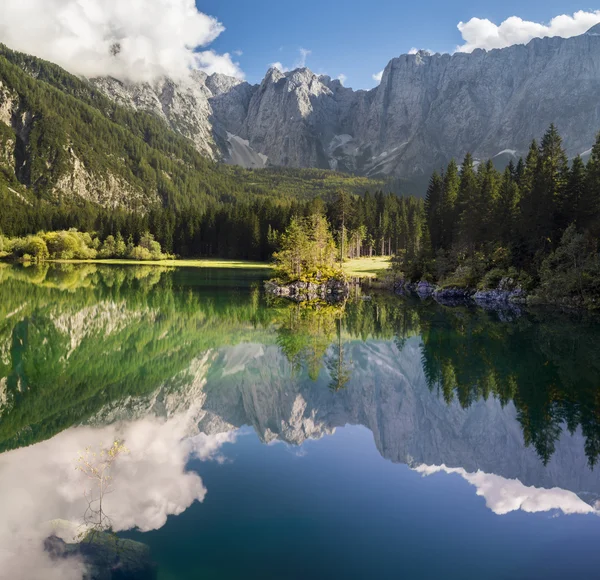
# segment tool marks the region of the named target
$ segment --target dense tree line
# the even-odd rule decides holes
[[[217,257],[268,261],[277,247],[277,234],[285,230],[294,216],[301,218],[320,213],[327,215],[339,247],[343,236],[344,255],[348,257],[391,255],[407,247],[414,251],[419,246],[424,222],[424,206],[422,200],[378,192],[355,195],[341,189],[332,194],[327,203],[318,197],[308,201],[294,199],[260,198],[248,201],[234,201],[230,203],[210,204],[205,208],[191,208],[183,210],[153,206],[146,212],[102,208],[92,203],[56,205],[30,198],[20,198],[0,184],[0,232],[9,237],[24,236],[43,231],[59,231],[74,228],[80,231],[93,233],[102,241],[110,235],[138,243],[145,232],[150,232],[162,246],[163,251],[182,257]]]
[[[492,286],[503,276],[510,276],[529,289],[536,287],[548,295],[554,293],[554,297],[576,297],[585,302],[592,301],[600,289],[598,257],[598,237],[600,233],[600,135],[586,164],[579,156],[569,163],[556,128],[551,126],[539,144],[533,140],[526,158],[509,164],[503,172],[498,171],[491,161],[476,164],[471,154],[466,155],[460,167],[452,160],[444,172],[432,174],[425,202],[426,223],[418,256],[400,256],[399,267],[412,279],[429,279],[445,285],[463,287]]]

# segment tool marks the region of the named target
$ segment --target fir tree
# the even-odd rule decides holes
[[[457,220],[457,233],[456,238],[462,244],[472,251],[476,240],[476,235],[479,225],[478,205],[479,189],[478,182],[474,167],[473,157],[468,152],[463,161],[460,173],[460,183],[458,192],[456,208]]]
[[[460,183],[458,168],[456,163],[453,159],[448,166],[444,178],[444,185],[440,207],[441,217],[441,248],[448,249],[452,246],[454,234],[454,227],[456,219],[456,204]]]

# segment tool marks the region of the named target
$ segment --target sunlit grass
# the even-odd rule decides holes
[[[258,262],[239,260],[207,259],[195,259],[187,260],[183,259],[151,261],[142,261],[119,259],[104,259],[102,260],[55,260],[56,263],[67,263],[78,264],[85,263],[92,264],[119,265],[146,266],[184,267],[195,268],[249,269],[269,270],[273,268],[272,264],[265,262]],[[360,278],[373,278],[381,276],[387,269],[390,263],[390,257],[376,257],[347,260],[344,264],[344,271],[348,276]]]
[[[381,276],[389,267],[391,259],[388,257],[378,257],[368,258],[351,259],[344,263],[344,272],[349,276],[361,278],[375,278]]]
[[[189,260],[178,259],[174,260],[141,261],[121,259],[104,259],[100,260],[55,260],[54,263],[69,263],[76,264],[87,263],[111,265],[157,266],[178,267],[203,268],[244,269],[261,269],[265,270],[273,268],[271,264],[263,262],[256,262],[240,260],[205,259]]]

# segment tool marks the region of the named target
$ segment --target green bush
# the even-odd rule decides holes
[[[575,225],[571,225],[565,230],[560,243],[556,250],[543,261],[540,271],[540,286],[538,294],[545,301],[561,303],[570,303],[597,308],[600,304],[600,265],[598,253],[598,242],[589,236],[577,231]]]
[[[133,260],[146,261],[154,260],[155,259],[152,254],[147,248],[140,246],[135,246],[131,251],[128,257]]]
[[[32,261],[41,262],[47,260],[49,257],[49,252],[46,243],[42,237],[38,236],[28,236],[27,238],[19,239],[14,246],[13,253],[16,258],[20,258],[24,261]]]
[[[505,270],[501,268],[493,268],[484,275],[478,287],[482,290],[492,290],[497,288],[501,280],[507,276],[507,274]]]

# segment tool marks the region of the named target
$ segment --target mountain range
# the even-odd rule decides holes
[[[161,206],[180,210],[192,207],[198,210],[239,201],[250,203],[269,197],[280,204],[285,199],[309,198],[320,195],[326,198],[339,188],[358,193],[383,189],[383,181],[320,170],[302,170],[274,167],[253,171],[216,162],[221,156],[215,134],[208,120],[215,105],[201,107],[198,87],[183,92],[182,87],[164,79],[151,90],[145,85],[128,86],[129,101],[119,103],[124,97],[113,92],[110,99],[96,86],[111,87],[116,81],[97,80],[96,85],[70,74],[56,65],[10,49],[0,44],[0,201],[13,221],[31,222],[31,218],[15,218],[20,209],[42,203],[41,214],[48,214],[47,204],[74,203],[80,207],[85,203],[98,207],[140,209]],[[231,98],[231,79],[219,77],[208,78],[199,73],[193,77],[214,88],[220,85],[225,92],[223,99]],[[169,116],[169,125],[165,121],[163,107]]]
[[[559,128],[568,155],[588,154],[600,126],[600,108],[597,97],[600,87],[600,24],[583,35],[571,38],[537,38],[526,44],[488,51],[478,49],[471,53],[437,54],[421,51],[392,59],[385,68],[380,85],[371,90],[353,90],[324,75],[318,75],[303,67],[286,73],[272,67],[260,84],[254,85],[219,74],[208,75],[195,70],[185,82],[162,79],[152,84],[132,84],[109,78],[92,79],[92,83],[120,104],[154,113],[165,120],[174,129],[192,140],[198,150],[214,159],[253,168],[270,165],[300,168],[326,168],[368,176],[393,176],[410,183],[424,184],[432,171],[470,151],[477,160],[492,158],[499,166],[526,153],[532,139],[541,136],[552,122]]]
[[[0,46],[0,196],[35,194],[51,202],[72,198],[110,207],[143,207],[150,203],[180,208],[267,195],[298,197],[327,196],[341,187],[354,192],[383,189],[404,193],[423,194],[432,171],[471,152],[477,161],[491,158],[499,168],[525,154],[533,138],[539,138],[552,122],[558,127],[568,156],[588,156],[600,126],[600,24],[583,35],[567,39],[557,37],[536,39],[527,44],[489,51],[435,55],[423,51],[394,58],[385,66],[380,85],[370,91],[346,89],[340,81],[300,68],[286,73],[272,67],[258,86],[231,77],[194,71],[184,80],[162,78],[150,83],[131,83],[111,78],[81,79],[48,62]],[[245,172],[228,164],[251,170]]]

